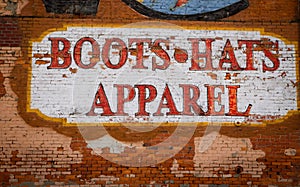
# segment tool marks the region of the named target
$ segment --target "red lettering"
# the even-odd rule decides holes
[[[213,41],[216,41],[213,39],[204,39],[192,38],[187,39],[192,42],[192,52],[191,67],[188,69],[197,71],[200,70],[212,70],[214,69],[212,65],[212,51],[211,46]],[[205,44],[206,48],[204,53],[199,53],[199,42],[200,40],[205,42]],[[204,58],[206,61],[205,65],[202,69],[199,65],[199,58]]]
[[[221,105],[221,94],[224,94],[224,86],[220,85],[211,86],[206,84],[205,87],[207,87],[207,102],[208,110],[206,114],[207,115],[224,115],[224,105]],[[217,102],[220,107],[220,110],[218,111],[216,111],[215,106],[215,102]],[[222,91],[221,92],[216,92],[216,88],[218,88]],[[217,97],[215,97],[215,94],[217,93]]]
[[[156,62],[156,58],[154,56],[152,59],[152,70],[155,71],[153,70],[159,69],[164,70],[168,68],[170,64],[171,64],[169,55],[168,54],[160,45],[160,43],[166,43],[164,44],[169,45],[169,40],[157,39],[154,43],[152,47],[151,46],[151,51],[155,53],[156,55],[162,59],[164,63],[162,65],[158,65]]]
[[[253,46],[256,44],[260,44],[260,41],[258,40],[238,40],[238,43],[239,47],[240,47],[245,44],[246,46],[246,68],[243,70],[257,70],[257,68],[254,68],[253,65]]]
[[[91,68],[95,66],[100,59],[99,60],[99,56],[100,50],[99,45],[95,39],[88,37],[84,37],[77,41],[77,42],[74,48],[74,60],[77,65],[82,68],[85,69]],[[88,42],[92,44],[92,58],[90,58],[90,62],[87,64],[82,63],[81,56],[82,50],[82,46],[84,42]]]
[[[152,85],[137,85],[134,87],[138,88],[138,98],[139,108],[137,113],[134,114],[137,116],[149,116],[149,114],[150,113],[146,112],[146,103],[153,101],[156,97],[157,96],[157,92],[156,88]],[[148,98],[147,96],[147,89],[149,93],[149,94]]]
[[[231,116],[249,116],[250,111],[252,106],[253,105],[249,104],[245,112],[238,112],[237,103],[237,89],[241,87],[238,85],[233,86],[231,85],[227,85],[226,88],[228,88],[229,102],[229,112],[224,115]]]
[[[194,85],[180,84],[179,86],[183,88],[183,110],[182,114],[185,115],[194,115],[191,110],[192,108],[195,113],[195,114],[200,115],[204,115],[204,113],[200,106],[197,103],[198,100],[200,96],[200,91],[198,87]],[[191,92],[192,89],[192,94]]]
[[[234,52],[234,50],[231,44],[229,39],[227,39],[226,43],[223,50],[221,60],[220,58],[219,65],[220,69],[224,70],[223,65],[225,63],[230,63],[231,65],[231,67],[227,69],[230,71],[235,71],[242,70],[237,62]]]
[[[157,110],[158,111],[153,114],[155,116],[162,116],[163,114],[161,113],[161,109],[164,108],[168,108],[169,110],[170,111],[165,114],[168,115],[179,115],[180,113],[176,108],[175,104],[170,91],[167,83],[163,93],[159,106]],[[165,99],[167,103],[165,104],[164,105],[164,101]]]
[[[207,112],[204,112],[200,105],[197,103],[200,97],[200,90],[196,85],[182,84],[178,85],[183,89],[183,108],[182,112],[178,111],[170,90],[168,84],[166,84],[156,111],[152,116],[163,116],[162,109],[168,109],[165,115],[181,115],[194,116],[195,114],[199,116],[219,116],[223,115],[230,116],[249,116],[252,106],[250,103],[244,112],[238,111],[237,102],[237,92],[240,87],[239,85],[226,85],[228,92],[228,100],[229,102],[228,107],[229,111],[225,115],[225,107],[222,103],[221,95],[224,94],[224,85],[204,85],[207,89]],[[99,115],[106,116],[125,116],[129,114],[124,111],[124,106],[126,102],[134,101],[133,100],[136,94],[135,89],[136,87],[138,91],[138,112],[135,113],[135,116],[148,116],[151,114],[146,109],[146,104],[155,100],[157,96],[157,91],[154,85],[135,85],[134,87],[126,84],[124,85],[114,84],[114,86],[117,90],[117,112],[112,112],[105,92],[102,84],[100,83],[99,87],[90,110],[86,115],[91,116]],[[102,113],[95,112],[95,109],[102,109]],[[128,93],[124,93],[126,89]]]
[[[109,68],[114,69],[118,69],[122,67],[126,62],[128,53],[127,52],[127,48],[125,42],[118,38],[113,38],[111,39],[106,39],[106,41],[103,47],[102,54],[102,58],[105,65]],[[117,64],[112,64],[109,57],[110,49],[112,43],[118,43],[120,52],[119,53],[120,56],[119,61]]]
[[[263,64],[263,72],[268,71],[274,71],[278,69],[280,64],[280,62],[278,58],[275,56],[278,55],[278,50],[279,52],[278,46],[278,42],[277,40],[274,44],[274,42],[270,42],[272,47],[270,48],[274,48],[276,52],[276,54],[274,54],[269,50],[266,48],[263,49],[263,51],[267,58],[268,57],[273,63],[273,67],[268,67],[265,63],[264,61]]]
[[[51,64],[46,68],[51,69],[64,69],[68,68],[71,64],[71,56],[68,51],[70,50],[70,41],[64,38],[49,38],[49,39],[51,42]],[[61,43],[63,44],[63,48],[61,51],[59,48],[59,44]],[[62,59],[63,63],[59,63],[59,58]]]
[[[120,85],[116,84],[113,86],[117,88],[117,99],[117,112],[114,114],[119,115],[128,115],[128,113],[125,113],[124,110],[124,103],[127,102],[132,101],[134,99],[135,95],[135,91],[133,87],[129,85]],[[128,95],[125,99],[124,96],[124,91],[125,87],[128,91]]]
[[[188,54],[187,50],[183,49],[177,47],[176,49],[175,47],[174,55],[173,55],[175,60],[179,63],[185,63],[188,59]]]
[[[129,45],[133,45],[131,44],[136,43],[137,46],[136,50],[137,54],[136,61],[137,61],[136,65],[131,68],[138,69],[148,69],[148,67],[144,66],[143,62],[144,56],[144,43],[147,43],[149,47],[151,44],[151,39],[134,38],[133,39],[129,39]]]
[[[98,108],[102,108],[103,110],[102,116],[111,116],[115,114],[111,111],[111,109],[102,84],[100,82],[99,88],[95,96],[92,106],[90,110],[86,115],[89,116],[93,116],[98,115],[95,113],[95,109]]]

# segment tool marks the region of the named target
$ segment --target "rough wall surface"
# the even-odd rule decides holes
[[[171,7],[159,1],[110,0],[92,1],[64,1],[16,0],[1,0],[0,8],[0,186],[178,186],[182,187],[249,186],[300,186],[299,44],[299,1],[271,1],[261,0],[213,2],[211,6],[202,1],[197,3],[207,6],[199,11],[193,9],[193,1],[174,1]],[[158,85],[156,81],[136,82],[135,78],[153,76],[153,71],[162,77],[166,75],[167,84]],[[128,67],[130,72],[115,76],[113,70]],[[198,76],[204,79],[208,85],[200,87],[196,83]],[[94,85],[93,79],[102,80],[103,85],[97,85],[93,91],[88,85]],[[193,38],[179,34],[178,27],[191,34]],[[150,108],[151,97],[158,100],[155,106]],[[114,90],[122,93],[115,98],[111,96]],[[88,107],[85,111],[85,100],[89,97]],[[207,66],[210,58],[214,67]],[[134,27],[132,33],[124,28]],[[183,126],[177,125],[185,122],[192,123]],[[150,22],[155,21],[156,25],[145,25]],[[161,31],[155,31],[159,22]],[[179,84],[176,90],[170,85]],[[143,41],[131,40],[140,37]],[[113,99],[118,100],[118,105],[113,103]],[[170,140],[172,144],[161,144]],[[193,99],[200,99],[197,105]],[[151,120],[155,123],[144,123]],[[172,25],[171,29],[165,26]]]

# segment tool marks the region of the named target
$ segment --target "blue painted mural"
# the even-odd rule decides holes
[[[161,19],[186,20],[216,20],[231,16],[245,9],[249,6],[248,0],[121,0],[133,9],[142,14],[146,16]],[[62,14],[94,15],[96,15],[98,10],[99,0],[71,0],[67,1],[63,0],[43,0],[47,12],[51,13]]]
[[[170,1],[162,0],[122,0],[132,8],[142,14],[147,16],[152,17],[163,19],[174,19],[197,20],[215,20],[230,16],[239,12],[247,8],[249,4],[247,0],[168,0]]]

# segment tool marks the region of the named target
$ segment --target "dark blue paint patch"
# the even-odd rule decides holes
[[[43,2],[46,8],[46,11],[50,13],[62,14],[66,14],[85,15],[94,15],[96,14],[98,9],[98,5],[100,0],[55,0],[56,1],[50,0],[43,0]]]
[[[122,0],[132,8],[142,14],[151,17],[163,19],[174,19],[197,20],[217,20],[223,18],[228,17],[237,13],[245,9],[249,6],[248,0],[168,0],[170,1],[162,0],[146,0],[139,2],[136,0]]]

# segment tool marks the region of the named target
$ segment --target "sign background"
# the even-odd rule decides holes
[[[175,29],[158,28],[163,24],[152,22],[146,22],[119,28],[106,28],[68,27],[66,31],[51,32],[43,38],[41,42],[34,42],[32,48],[32,56],[38,58],[33,58],[32,65],[32,76],[29,82],[31,86],[30,95],[30,109],[36,109],[48,117],[57,118],[66,118],[68,123],[75,123],[140,122],[228,122],[243,121],[260,123],[262,119],[277,119],[284,116],[290,111],[297,109],[296,89],[291,82],[296,82],[295,45],[286,44],[279,38],[263,35],[258,31],[207,30],[187,30],[169,25]],[[229,108],[228,90],[225,85],[239,85],[237,96],[238,111],[243,112],[251,104],[250,117],[227,116],[224,114],[220,116],[188,116],[184,115],[158,116],[151,115],[145,119],[136,117],[135,114],[138,110],[137,95],[131,103],[125,103],[124,111],[128,112],[129,116],[86,116],[90,110],[100,83],[102,83],[112,110],[116,112],[117,104],[117,94],[113,84],[127,84],[132,86],[136,84],[150,84],[156,86],[158,94],[157,99],[146,105],[146,110],[153,114],[158,107],[165,84],[169,85],[175,104],[179,111],[183,111],[183,93],[180,84],[190,84],[198,86],[200,90],[200,97],[198,103],[204,111],[208,111],[207,100],[212,97],[217,97],[217,95],[207,95],[207,88],[203,85],[221,85],[225,88],[221,98],[221,103],[228,114]],[[212,63],[214,67],[218,66],[227,40],[230,40],[236,58],[241,67],[245,68],[247,59],[246,51],[248,50],[245,45],[238,47],[237,40],[257,40],[261,41],[268,40],[272,42],[278,41],[280,50],[278,56],[271,46],[268,50],[279,59],[280,66],[277,70],[262,72],[263,63],[272,68],[273,62],[261,51],[253,51],[253,66],[258,70],[244,71],[233,71],[218,69],[212,70],[191,71],[192,45],[188,38],[212,38],[216,40],[212,43]],[[103,53],[105,41],[110,38],[120,38],[128,47],[128,55],[125,65],[118,69],[111,69],[106,66],[101,58],[94,67],[87,69],[79,68],[74,61],[74,45],[80,39],[86,37],[94,38],[100,46],[100,54]],[[129,46],[128,42],[130,38],[150,38],[153,42],[157,39],[169,39],[170,45],[161,44],[163,48],[171,58],[171,65],[165,70],[152,70],[152,60],[154,57],[159,65],[163,61],[150,50],[151,46],[144,44],[143,55],[143,64],[149,69],[134,69],[137,59],[136,54],[130,50],[136,50],[136,45]],[[51,44],[50,37],[64,38],[70,41],[71,45],[70,53],[73,59],[70,67],[62,69],[49,69],[51,57]],[[91,44],[87,41],[81,50],[81,59],[84,64],[90,63]],[[185,63],[178,63],[174,57],[175,48],[187,50],[188,58]],[[111,62],[116,65],[119,61],[119,50],[112,48],[109,53]],[[203,42],[199,42],[199,53],[204,53],[207,48]],[[199,66],[203,66],[206,58],[200,58]],[[215,109],[220,111],[220,105],[216,103]],[[155,23],[157,28],[152,28]],[[59,47],[63,49],[63,44]]]

